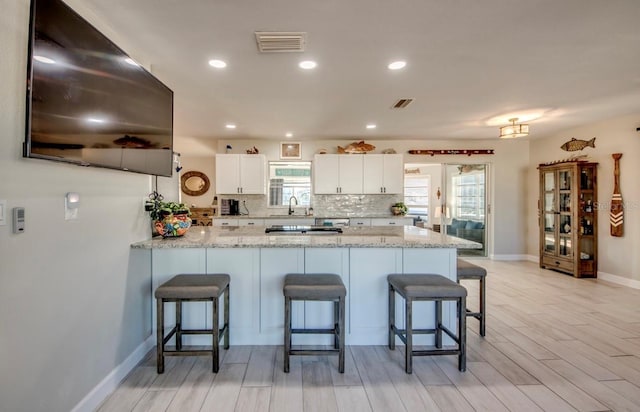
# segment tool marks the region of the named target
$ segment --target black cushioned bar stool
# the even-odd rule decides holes
[[[406,345],[405,364],[405,370],[407,374],[412,374],[412,356],[451,355],[458,355],[458,368],[461,372],[466,370],[466,288],[443,276],[432,274],[392,274],[387,277],[389,288],[389,346],[390,350],[395,350],[395,336],[399,337]],[[431,329],[413,329],[412,324],[413,315],[412,306],[413,301],[435,301],[435,327]],[[457,308],[457,334],[455,334],[442,324],[442,301],[455,301]],[[434,334],[436,349],[426,350],[413,350],[413,334]],[[405,329],[396,328],[395,311],[395,292],[405,299]],[[442,347],[442,331],[450,336],[457,344],[456,348],[448,349]]]
[[[481,336],[485,336],[486,312],[486,287],[485,280],[487,273],[486,269],[461,259],[457,259],[457,278],[459,283],[462,280],[479,280],[479,311],[475,312],[467,310],[466,315],[478,319],[480,324],[479,331]]]
[[[340,277],[335,274],[286,274],[283,289],[285,304],[284,359],[284,372],[289,373],[289,355],[320,355],[339,354],[339,372],[344,374],[345,354],[345,306],[346,288]],[[333,329],[291,329],[291,301],[334,301],[334,316]],[[332,334],[334,338],[334,349],[318,350],[291,349],[292,334]]]
[[[222,335],[224,335],[224,348],[229,349],[229,292],[230,276],[226,274],[181,274],[175,276],[157,288],[155,292],[157,303],[157,373],[164,373],[164,356],[182,356],[197,355],[203,356],[211,355],[213,362],[212,370],[217,373],[219,369],[219,342]],[[182,302],[212,301],[212,329],[182,329]],[[212,350],[182,350],[182,335],[199,335],[202,334],[212,334]],[[167,336],[164,336],[164,306],[165,302],[176,302],[176,323]],[[219,299],[224,292],[224,324],[222,328],[219,327]],[[165,345],[174,334],[176,338],[175,350],[166,350]]]

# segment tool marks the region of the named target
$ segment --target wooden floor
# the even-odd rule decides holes
[[[266,346],[238,346],[222,352],[222,365],[219,374],[210,373],[211,359],[202,357],[168,358],[164,375],[156,375],[154,352],[133,371],[104,403],[98,411],[349,411],[542,411],[640,411],[640,291],[601,281],[582,279],[540,269],[531,262],[496,262],[475,261],[488,269],[488,317],[486,338],[478,336],[478,322],[469,318],[467,373],[458,373],[455,356],[414,357],[414,374],[406,375],[403,370],[403,345],[393,352],[382,346],[348,346],[345,375],[337,373],[337,357],[293,357],[289,375],[282,372],[282,347]],[[469,291],[469,306],[477,304],[477,282],[465,283]]]

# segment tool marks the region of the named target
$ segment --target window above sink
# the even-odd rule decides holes
[[[295,196],[298,207],[309,207],[311,204],[311,162],[305,161],[274,161],[269,163],[269,174],[268,207],[273,208],[284,207],[288,208],[292,196]]]

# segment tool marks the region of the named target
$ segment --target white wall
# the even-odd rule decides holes
[[[573,154],[588,154],[590,160],[598,162],[598,199],[602,206],[598,211],[598,271],[611,274],[640,282],[640,256],[637,252],[640,248],[640,186],[637,179],[640,174],[640,163],[637,158],[640,151],[640,135],[636,130],[640,125],[640,114],[612,119],[568,130],[544,139],[531,139],[531,164],[529,169],[527,201],[528,215],[528,253],[537,257],[539,248],[539,237],[537,216],[538,186],[538,177],[537,164],[567,158]],[[613,189],[614,181],[613,172],[614,164],[611,153],[623,153],[620,163],[621,177],[621,191],[625,203],[624,228],[624,237],[610,237],[609,214],[609,203]],[[586,141],[596,136],[595,148],[588,147],[578,152],[567,152],[560,149],[562,144],[568,141],[573,137]]]
[[[69,411],[93,388],[137,348],[150,334],[151,282],[144,263],[130,253],[130,243],[150,238],[150,223],[142,207],[142,200],[151,191],[150,178],[145,175],[76,166],[21,157],[25,118],[25,86],[29,0],[0,0],[0,102],[0,199],[8,201],[8,209],[18,206],[26,207],[26,232],[13,235],[10,224],[0,228],[0,410],[14,412]],[[71,190],[81,195],[79,218],[74,221],[64,221],[64,194]],[[79,11],[82,7],[81,0],[67,1]],[[108,35],[108,28],[100,27]]]

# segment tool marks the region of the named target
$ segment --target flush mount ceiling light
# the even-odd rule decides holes
[[[511,122],[511,125],[500,127],[500,133],[499,137],[507,139],[510,138],[514,138],[527,136],[529,133],[529,124],[516,124],[519,118],[512,118],[508,120]]]
[[[227,124],[224,126],[228,129],[235,129],[236,127],[236,125],[234,124]]]
[[[227,65],[228,64],[224,61],[217,59],[211,59],[213,60],[209,60],[208,64],[213,67],[216,68],[220,68],[218,69],[225,68]]]
[[[313,69],[317,67],[317,63],[314,61],[303,61],[299,63],[299,66],[300,68],[308,70]]]
[[[366,127],[368,129],[374,129],[378,126],[375,124],[367,124]]]
[[[406,66],[406,62],[404,61],[394,61],[388,65],[388,69],[393,70],[398,70],[403,68]]]
[[[289,138],[292,137],[293,137],[293,133],[289,132],[288,131],[285,135],[285,137]]]

